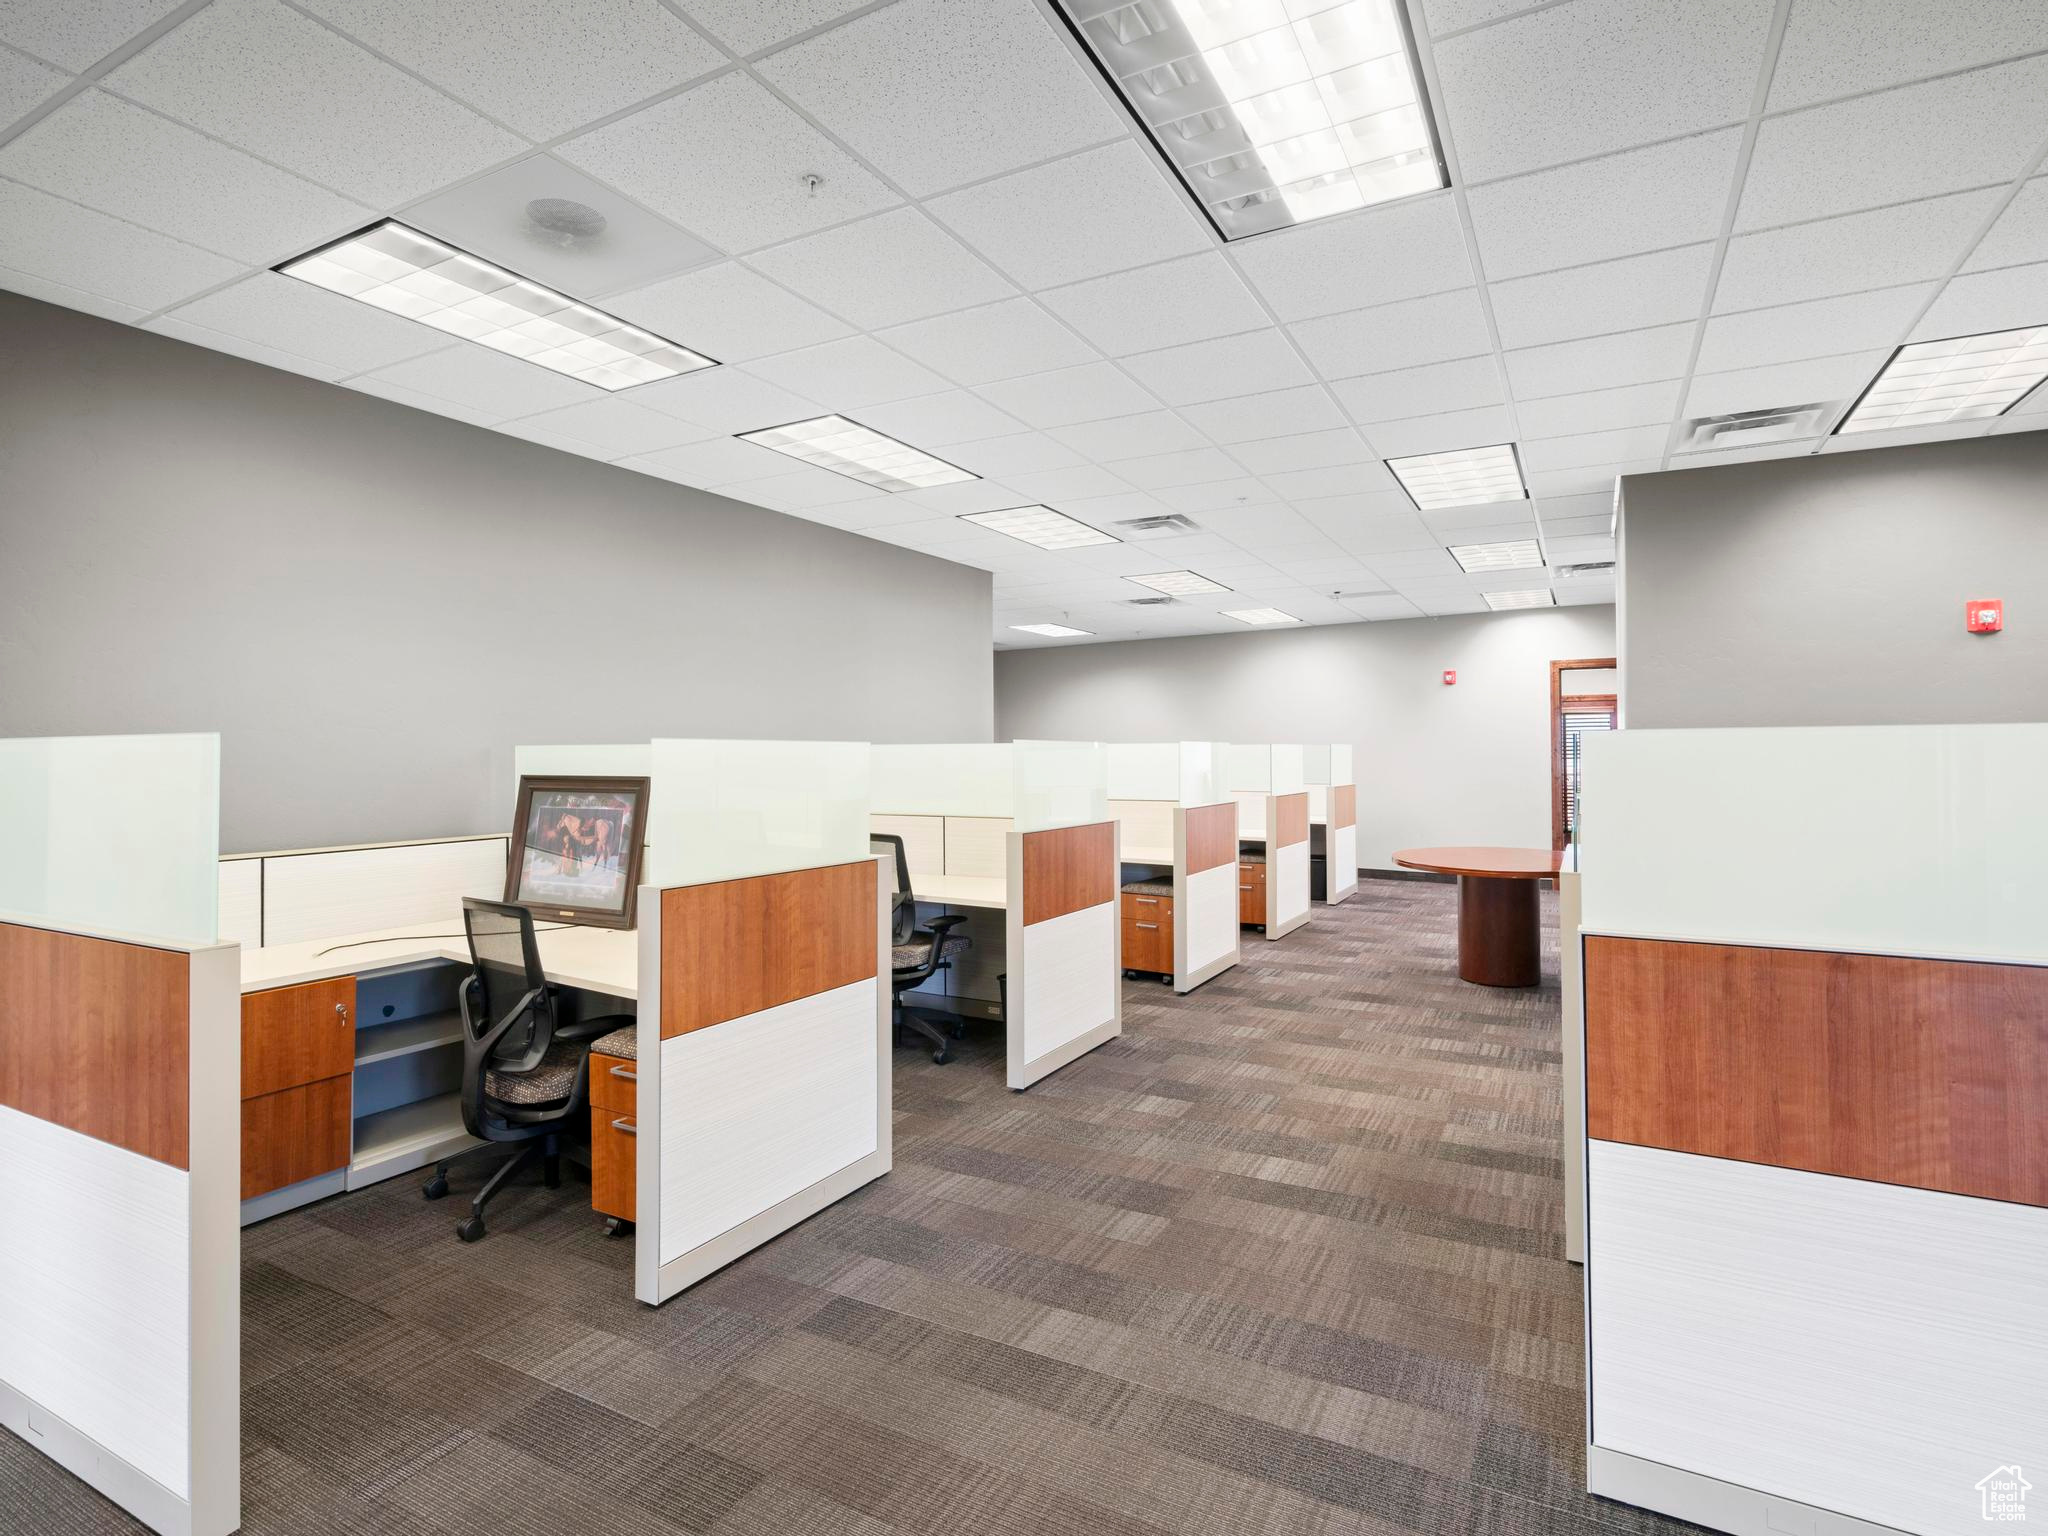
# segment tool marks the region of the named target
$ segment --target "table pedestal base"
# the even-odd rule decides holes
[[[1540,957],[1538,883],[1535,879],[1503,879],[1459,876],[1459,974],[1466,982],[1495,987],[1529,987],[1540,981]]]

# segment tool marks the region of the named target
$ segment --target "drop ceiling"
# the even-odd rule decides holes
[[[1242,630],[1228,612],[1274,608],[1310,624],[1491,611],[1487,594],[1547,589],[1561,605],[1612,601],[1612,573],[1552,574],[1612,559],[1611,492],[1619,474],[2048,427],[2048,388],[1994,420],[1833,437],[1828,431],[1902,344],[2048,323],[2048,5],[1946,0],[1932,28],[1922,0],[1409,0],[1451,189],[1223,244],[1042,0],[593,0],[571,7],[540,0],[70,0],[0,8],[0,286],[646,474],[991,571],[998,643],[1019,646]],[[393,215],[720,361],[718,367],[612,394],[274,274],[272,266]],[[892,493],[740,439],[738,435],[837,414],[981,478]],[[1418,512],[1385,461],[1512,443],[1530,497]],[[620,237],[597,250],[538,245],[519,217],[527,198],[555,194],[598,206]],[[965,516],[1047,506],[1120,541],[1044,550]],[[1691,419],[1824,406],[1811,436],[1752,444],[1688,432]],[[1450,548],[1534,540],[1548,569],[1463,569]],[[1222,587],[1165,602],[1133,578],[1189,570]],[[1019,633],[1020,623],[1084,629],[1083,641]],[[1128,527],[1179,513],[1195,526]]]

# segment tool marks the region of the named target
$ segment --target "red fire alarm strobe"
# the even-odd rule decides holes
[[[1457,681],[1457,672],[1453,669],[1445,669],[1442,674],[1442,681],[1445,686],[1455,685]]]
[[[2002,600],[1996,599],[1970,600],[1966,605],[1966,624],[1968,632],[1978,634],[1999,632],[2002,628]]]

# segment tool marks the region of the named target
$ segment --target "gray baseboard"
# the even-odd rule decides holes
[[[1665,1514],[1735,1536],[1902,1536],[1899,1528],[1881,1525],[1598,1446],[1587,1447],[1587,1490],[1595,1495]]]

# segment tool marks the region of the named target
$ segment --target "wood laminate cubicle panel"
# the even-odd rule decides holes
[[[1025,869],[1023,922],[1028,926],[1113,901],[1116,888],[1116,824],[1111,822],[1023,834]]]
[[[1349,784],[1331,785],[1325,845],[1325,899],[1335,902],[1356,890],[1358,879],[1356,811],[1356,786]]]
[[[1267,842],[1265,937],[1274,941],[1302,924],[1309,915],[1310,897],[1308,796],[1304,791],[1270,797],[1272,826]]]
[[[1233,802],[1188,808],[1185,813],[1187,846],[1187,870],[1192,875],[1224,865],[1235,865],[1238,852],[1236,806]]]
[[[875,865],[866,862],[670,889],[663,893],[663,1037],[674,1037],[877,976]]]
[[[1180,837],[1184,850],[1181,889],[1176,902],[1175,957],[1175,986],[1185,992],[1237,962],[1239,955],[1239,890],[1238,845],[1235,802],[1182,808]]]
[[[1585,942],[1588,1126],[1592,1138],[1994,1199],[2048,1206],[2048,968],[1890,956],[1588,936]]]
[[[1011,872],[1007,950],[1009,957],[1007,1052],[1009,1087],[1022,1089],[1120,1032],[1120,999],[1117,823],[1107,821],[1014,834],[1018,868]]]

